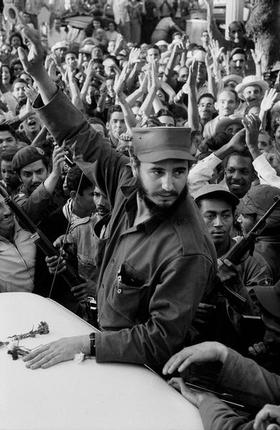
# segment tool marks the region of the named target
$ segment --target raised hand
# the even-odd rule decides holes
[[[260,110],[264,112],[265,112],[269,111],[272,107],[278,95],[276,89],[272,88],[265,92],[263,99],[261,103]]]
[[[193,363],[199,363],[215,361],[219,361],[224,362],[227,356],[227,348],[223,345],[217,342],[205,342],[185,348],[174,355],[168,360],[163,369],[163,375],[172,374],[176,369],[180,372],[184,371],[188,367]]]
[[[195,90],[196,86],[197,75],[198,67],[198,62],[194,60],[193,61],[189,68],[189,73],[187,81],[184,85],[183,88],[183,92],[186,93],[188,92],[188,88],[190,90]]]
[[[136,63],[140,62],[140,52],[141,52],[140,48],[132,48],[129,54],[129,58],[128,60],[129,64],[134,65]]]
[[[43,70],[45,73],[44,64],[44,51],[42,46],[40,37],[39,32],[34,29],[30,27],[25,26],[22,31],[24,37],[28,40],[27,44],[29,49],[28,55],[25,50],[21,47],[18,48],[18,55],[23,65],[24,70],[31,75],[35,79],[39,76],[41,76]]]
[[[256,75],[260,75],[261,77],[262,70],[261,66],[262,60],[263,54],[264,56],[263,48],[259,40],[256,40],[255,45],[255,49],[251,49],[251,54],[255,64],[256,70]]]

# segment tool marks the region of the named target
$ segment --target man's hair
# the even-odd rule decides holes
[[[241,157],[250,159],[251,163],[252,172],[253,170],[254,172],[254,168],[252,162],[253,162],[253,158],[251,154],[248,149],[245,149],[245,150],[241,152],[235,151],[231,153],[226,157],[224,159],[222,163],[225,169],[227,167],[229,159],[233,156],[239,156]]]
[[[226,88],[224,89],[223,89],[219,92],[217,96],[217,100],[218,100],[220,95],[225,92],[231,92],[234,96],[237,104],[239,100],[239,99],[238,95],[236,91],[230,88]]]
[[[9,162],[11,162],[14,156],[18,150],[17,148],[7,148],[3,150],[2,150],[0,154],[0,162],[4,161]]]
[[[163,109],[161,109],[157,112],[156,117],[158,118],[162,116],[168,116],[173,118],[174,119],[175,119],[173,114],[170,110],[162,108]]]
[[[241,48],[237,47],[238,48],[235,48],[231,51],[229,59],[230,61],[234,55],[237,54],[241,54],[245,56],[245,60],[247,60],[247,55],[245,51]]]
[[[148,48],[147,51],[151,49],[156,49],[159,53],[160,55],[161,53],[160,48],[155,44],[154,44]]]
[[[107,115],[107,122],[109,122],[113,113],[115,112],[119,112],[121,113],[123,112],[121,106],[119,105],[113,105],[109,107]]]
[[[205,98],[210,98],[215,102],[216,100],[214,96],[210,93],[205,93],[201,95],[198,99],[197,104],[199,104],[202,99]]]
[[[14,32],[10,34],[9,39],[9,43],[11,46],[11,42],[13,37],[17,37],[19,38],[21,42],[21,46],[24,46],[22,37],[20,33],[18,32]]]
[[[244,34],[246,33],[246,30],[244,25],[242,21],[238,21],[236,20],[230,23],[228,29],[229,27],[229,31],[233,25],[236,25],[240,27]]]
[[[65,58],[67,54],[74,54],[76,58],[77,57],[78,59],[78,52],[76,50],[72,49],[68,49],[65,53]]]
[[[10,133],[17,141],[19,138],[19,137],[14,129],[8,124],[4,122],[5,123],[0,124],[0,133],[4,131],[6,131],[10,132]]]
[[[25,85],[26,86],[28,85],[26,81],[25,80],[21,78],[18,78],[14,80],[12,86],[13,90],[14,88],[16,83],[21,83]]]
[[[70,169],[69,170],[66,177],[66,181],[67,187],[69,192],[73,191],[78,192],[79,195],[83,195],[83,192],[88,188],[93,187],[93,183],[87,178],[82,171],[78,166],[75,166]]]

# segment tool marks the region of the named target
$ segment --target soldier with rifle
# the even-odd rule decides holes
[[[254,243],[257,237],[265,226],[265,218],[270,218],[272,212],[277,211],[276,207],[280,201],[272,202],[272,207],[259,224],[253,227],[238,243],[231,238],[235,209],[239,201],[237,197],[231,193],[220,184],[208,184],[201,188],[194,196],[203,218],[207,226],[216,248],[218,259],[218,278],[214,283],[214,287],[209,296],[205,295],[199,307],[194,324],[204,339],[217,339],[237,349],[246,350],[250,344],[260,337],[261,333],[251,333],[244,330],[244,320],[240,315],[246,315],[247,326],[251,321],[250,317],[259,316],[259,310],[252,299],[250,292],[254,285],[271,285],[273,281],[272,274],[263,256],[259,253],[253,253]],[[213,324],[208,324],[210,316]],[[204,328],[202,321],[208,322]]]

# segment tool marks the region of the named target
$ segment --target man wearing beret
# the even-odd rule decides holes
[[[76,353],[82,352],[87,355],[95,356],[98,362],[123,362],[147,365],[159,370],[168,357],[181,348],[185,340],[198,303],[215,274],[216,260],[215,250],[197,208],[187,192],[186,185],[189,163],[192,158],[190,151],[190,129],[161,127],[134,130],[133,135],[134,156],[132,166],[128,166],[128,158],[116,152],[106,140],[92,129],[84,118],[50,80],[43,66],[40,41],[32,29],[24,29],[32,45],[29,58],[21,50],[20,55],[25,68],[35,79],[42,97],[35,104],[42,120],[58,142],[64,141],[74,149],[76,158],[85,173],[92,177],[99,188],[108,196],[112,209],[112,215],[105,234],[106,245],[98,283],[97,296],[100,332],[84,336],[65,338],[41,347],[26,356],[27,366],[34,369],[39,367],[46,368],[59,362],[72,359]]]
[[[53,152],[52,169],[51,169],[49,160],[42,149],[34,146],[28,146],[21,149],[13,156],[12,167],[17,174],[21,181],[22,185],[20,193],[15,198],[16,201],[32,219],[36,223],[42,221],[42,217],[46,218],[51,211],[57,208],[58,202],[54,199],[55,189],[61,177],[61,173],[60,168],[61,164],[64,160],[64,152],[63,148],[56,147]]]

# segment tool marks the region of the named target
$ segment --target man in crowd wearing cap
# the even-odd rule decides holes
[[[230,335],[232,328],[227,324],[230,320],[226,317],[225,324],[221,324],[221,320],[227,313],[222,311],[221,304],[226,302],[221,300],[222,295],[227,299],[227,303],[237,310],[240,315],[244,313],[249,314],[254,314],[254,309],[248,293],[252,286],[257,285],[271,285],[273,281],[272,274],[261,254],[255,252],[254,256],[243,256],[242,261],[236,266],[232,265],[230,269],[222,264],[219,265],[219,277],[222,282],[226,278],[226,283],[233,291],[242,295],[248,302],[245,306],[243,302],[238,302],[235,295],[226,294],[219,280],[214,281],[214,287],[209,296],[205,295],[203,299],[203,305],[200,305],[200,309],[204,306],[204,314],[209,307],[209,315],[212,319],[212,323],[217,327],[210,326],[211,321],[207,321],[207,333],[206,338],[217,339],[231,345],[239,349],[244,346],[248,340],[244,338],[241,332],[233,344],[234,335]],[[194,194],[194,198],[200,210],[202,216],[214,243],[219,261],[222,262],[222,259],[235,243],[232,238],[233,224],[235,213],[239,200],[235,195],[231,193],[220,184],[209,184],[202,187]],[[219,306],[216,310],[216,317],[211,306],[219,304]],[[236,327],[234,332],[238,333]],[[199,333],[203,336],[206,333]]]
[[[243,78],[241,83],[237,85],[235,89],[238,94],[239,98],[244,101],[244,110],[256,104],[260,107],[265,91],[269,89],[268,84],[257,76],[250,75]]]
[[[52,168],[49,160],[41,148],[30,146],[21,149],[14,155],[12,163],[12,169],[16,172],[22,183],[22,187],[19,194],[15,198],[16,201],[32,219],[36,223],[42,221],[42,217],[46,217],[62,201],[56,199],[54,193],[58,183],[61,179],[61,166],[64,161],[64,157],[65,153],[64,149],[57,146],[54,149],[52,159]]]
[[[278,188],[267,185],[256,185],[250,189],[241,201],[238,211],[240,215],[239,220],[244,234],[248,233],[248,232],[264,214],[274,202],[274,198],[280,196],[280,189]],[[258,253],[262,255],[266,261],[267,265],[271,270],[273,275],[273,283],[277,282],[280,278],[279,256],[280,250],[280,237],[279,233],[280,221],[280,210],[278,206],[267,219],[265,227],[261,234],[257,239],[255,245],[254,254]]]
[[[187,193],[186,182],[189,162],[192,158],[189,152],[190,143],[189,129],[168,127],[135,129],[133,141],[135,155],[130,168],[127,164],[129,159],[113,150],[100,135],[95,133],[79,113],[48,77],[42,65],[42,52],[38,37],[29,29],[25,29],[26,34],[35,50],[32,63],[21,50],[23,65],[34,78],[40,89],[43,105],[39,99],[36,104],[40,108],[40,116],[58,141],[66,140],[69,145],[75,142],[76,161],[80,163],[85,173],[92,176],[100,189],[108,195],[112,208],[112,216],[105,235],[107,241],[98,284],[97,297],[101,332],[94,334],[69,338],[44,346],[26,357],[27,365],[32,368],[48,367],[61,361],[72,359],[77,352],[94,355],[98,362],[125,362],[146,364],[158,370],[169,356],[183,345],[196,308],[206,288],[212,281],[215,271],[215,251],[196,206]],[[67,117],[67,130],[61,128],[60,114]]]

